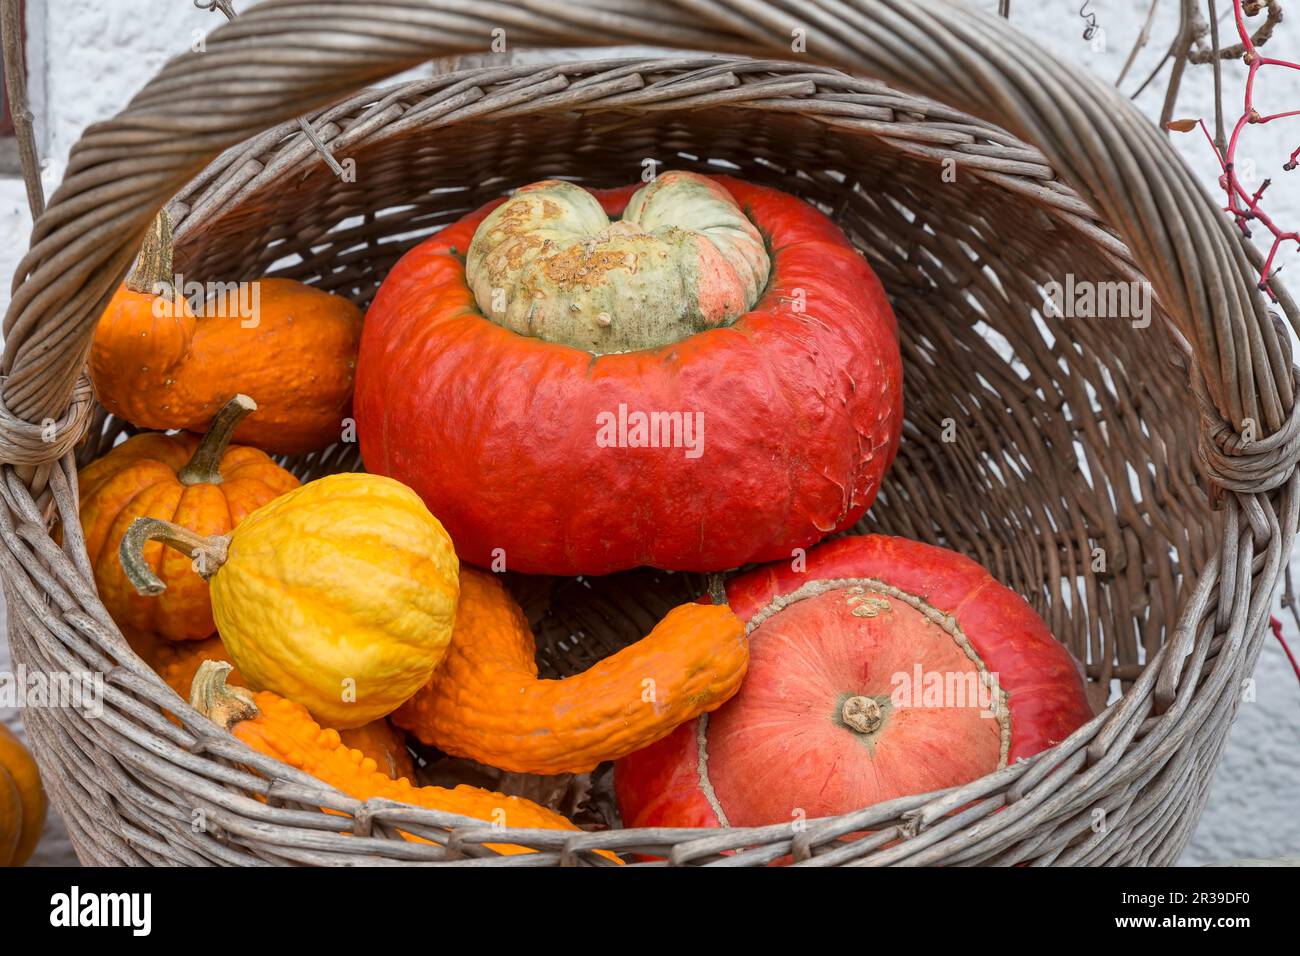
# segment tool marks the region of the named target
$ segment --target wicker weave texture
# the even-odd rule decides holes
[[[34,709],[27,720],[50,789],[87,863],[461,862],[512,865],[596,863],[591,847],[659,853],[675,864],[759,865],[792,853],[797,865],[924,863],[1134,864],[1171,862],[1188,839],[1259,644],[1297,524],[1295,381],[1285,336],[1254,286],[1252,258],[1164,140],[1106,87],[1063,68],[1003,23],[958,5],[921,17],[904,3],[535,2],[481,13],[393,0],[379,4],[267,2],[209,37],[208,53],[170,63],[119,117],[87,131],[20,267],[9,313],[0,422],[2,563],[15,657],[32,668],[107,674],[104,716]],[[73,443],[88,429],[83,461],[113,437],[80,378],[92,325],[157,207],[175,193],[179,271],[232,279],[274,273],[309,280],[365,304],[393,261],[419,239],[504,190],[552,174],[606,186],[634,179],[646,157],[670,167],[730,172],[798,194],[828,211],[876,266],[898,312],[906,366],[907,420],[902,453],[866,526],[950,546],[974,556],[1030,600],[1087,666],[1099,697],[1120,694],[1103,714],[1053,750],[950,792],[910,797],[829,820],[748,830],[509,833],[541,853],[499,859],[482,847],[502,833],[428,810],[353,800],[248,750],[186,707],[131,653],[97,599],[77,523]],[[478,48],[502,22],[515,44],[639,41],[790,56],[791,30],[806,30],[809,55],[870,72],[921,97],[811,63],[697,57],[478,70],[351,96],[312,117],[336,156],[356,159],[356,183],[338,181],[287,118],[422,58]],[[640,573],[589,590],[554,587],[538,639],[550,670],[570,673],[644,632],[644,621],[699,586],[687,577]],[[1150,281],[1158,301],[1150,327],[1045,314],[1043,286],[1071,274],[1092,281]],[[294,463],[303,476],[356,466],[354,449],[344,447]],[[320,806],[352,815],[353,833],[342,836]],[[415,845],[395,836],[398,824],[435,842]],[[1277,308],[1294,327],[1298,312],[1283,291]],[[66,530],[60,547],[47,532],[52,514]],[[180,714],[183,729],[161,718],[159,705]],[[1242,443],[1246,418],[1262,438]]]

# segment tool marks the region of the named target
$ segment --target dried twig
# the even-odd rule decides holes
[[[1116,81],[1117,88],[1122,85],[1135,61],[1138,54],[1146,45],[1149,41],[1155,14],[1159,4],[1159,0],[1152,0],[1148,10],[1146,18],[1136,41],[1128,56]]]
[[[1292,652],[1283,635],[1282,624],[1278,618],[1270,616],[1270,624],[1273,634],[1280,645],[1298,680],[1300,680],[1300,663]],[[1289,607],[1300,626],[1300,615],[1297,614],[1293,596]],[[1291,584],[1288,579],[1288,589]]]
[[[1255,16],[1266,8],[1268,13],[1265,22],[1258,27],[1250,38],[1250,42],[1253,47],[1263,46],[1271,37],[1277,24],[1282,21],[1283,13],[1280,0],[1258,0],[1244,4],[1247,17]],[[1220,50],[1216,41],[1210,49],[1198,44],[1189,57],[1189,61],[1195,64],[1201,64],[1217,60],[1233,60],[1243,58],[1247,49],[1244,42]],[[1212,30],[1217,31],[1217,20],[1215,20],[1214,5],[1211,0],[1210,7],[1212,22]]]
[[[1221,158],[1226,152],[1226,138],[1222,97],[1222,76],[1219,35],[1219,23],[1216,8],[1216,0],[1207,0],[1210,17],[1210,24],[1213,59],[1213,72],[1215,96],[1215,134],[1214,145]]]
[[[1196,0],[1180,0],[1180,26],[1166,59],[1172,58],[1173,65],[1160,118],[1161,125],[1167,127],[1173,116],[1184,73],[1195,42],[1209,30],[1200,16]]]

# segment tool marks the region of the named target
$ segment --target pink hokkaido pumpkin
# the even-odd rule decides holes
[[[894,537],[865,536],[836,539],[808,552],[805,570],[772,564],[733,579],[726,590],[731,607],[750,627],[750,668],[739,692],[715,712],[680,726],[672,735],[618,762],[614,781],[624,824],[631,827],[755,826],[842,814],[897,797],[966,783],[1063,740],[1091,717],[1079,665],[1022,598],[993,579],[979,564],[951,551]]]

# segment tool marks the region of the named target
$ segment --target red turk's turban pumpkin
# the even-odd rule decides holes
[[[975,562],[944,549],[892,537],[866,536],[837,539],[810,551],[804,572],[782,564],[757,569],[728,582],[731,609],[750,626],[750,670],[738,693],[715,712],[680,726],[674,733],[616,763],[615,786],[624,824],[629,827],[758,826],[841,814],[901,796],[958,786],[1065,739],[1092,716],[1077,663],[1021,597],[1000,584]]]
[[[894,316],[871,268],[829,219],[798,198],[731,178],[667,172],[647,186],[588,192],[568,183],[540,182],[465,216],[412,250],[393,267],[368,312],[359,356],[354,408],[365,467],[412,486],[444,523],[463,559],[486,567],[502,555],[511,569],[534,573],[599,574],[641,565],[683,570],[712,570],[781,557],[853,524],[869,507],[896,452],[902,416],[901,367]]]

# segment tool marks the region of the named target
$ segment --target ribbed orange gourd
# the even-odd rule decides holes
[[[230,665],[205,661],[195,676],[191,705],[253,749],[307,773],[357,799],[384,798],[492,822],[502,826],[580,831],[569,819],[527,800],[464,785],[453,788],[415,787],[407,779],[393,780],[377,770],[374,761],[343,745],[337,731],[319,726],[302,706],[269,692],[253,694],[242,688],[228,687],[225,677]],[[502,854],[533,852],[516,845],[487,844]]]
[[[258,412],[240,426],[238,441],[282,454],[319,450],[339,440],[350,408],[362,312],[347,299],[290,279],[268,278],[215,288],[197,315],[173,283],[170,227],[165,213],[160,213],[142,249],[137,266],[112,299],[97,324],[90,360],[91,375],[99,399],[110,412],[142,428],[201,430],[228,395],[237,390],[258,396]]]
[[[496,578],[487,573],[463,567],[456,625],[448,654],[429,682],[393,714],[393,721],[428,745],[508,771],[537,774],[580,773],[642,748],[670,734],[679,725],[721,705],[739,689],[749,662],[743,623],[725,606],[690,604],[674,608],[647,636],[581,673],[558,681],[538,678],[534,640],[523,613]]]
[[[8,728],[0,723],[0,866],[21,866],[29,859],[40,838],[46,815],[47,805],[37,766],[31,754]]]
[[[166,551],[160,543],[148,544],[142,559],[166,586],[166,593],[156,601],[139,596],[127,580],[118,558],[118,546],[132,522],[141,517],[164,519],[204,536],[226,534],[254,510],[299,485],[299,481],[258,448],[228,445],[238,424],[258,406],[245,395],[238,395],[221,409],[202,438],[187,433],[171,436],[153,432],[134,436],[85,468],[80,475],[80,518],[100,597],[114,620],[123,628],[158,634],[172,640],[201,640],[215,631],[207,582],[194,569],[189,555]]]
[[[179,696],[188,701],[191,694],[193,679],[203,662],[209,660],[231,664],[232,669],[226,676],[227,683],[238,686],[246,684],[231,660],[219,635],[202,641],[190,642],[156,642],[149,653],[142,655],[146,661]],[[414,778],[415,767],[403,734],[383,717],[356,728],[340,730],[339,734],[344,745],[374,760],[380,771],[395,779],[402,777]]]
[[[213,615],[228,654],[252,689],[273,691],[305,706],[316,717],[339,729],[354,728],[389,714],[427,682],[444,654],[451,635],[458,595],[458,560],[447,533],[414,492],[392,479],[361,473],[328,475],[278,497],[247,517],[228,535],[200,535],[163,519],[139,518],[127,531],[118,552],[125,575],[141,595],[166,595],[166,586],[142,558],[149,541],[158,540],[194,559],[210,584]]]

